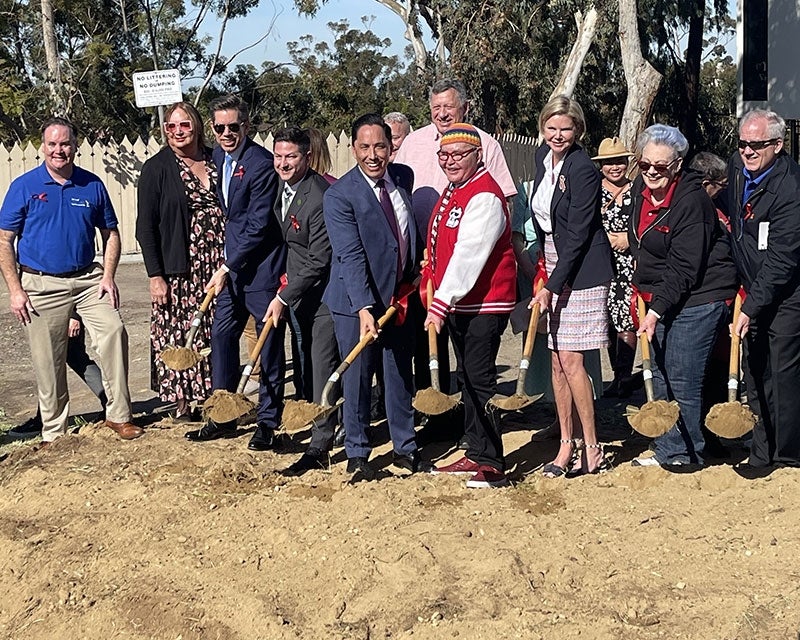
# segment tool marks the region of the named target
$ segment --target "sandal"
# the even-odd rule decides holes
[[[573,439],[561,439],[560,444],[569,444],[571,449],[571,455],[567,464],[563,466],[558,465],[553,461],[544,465],[542,469],[542,475],[546,478],[553,479],[565,476],[573,467],[575,463],[576,447],[575,448],[576,441]]]
[[[613,467],[607,458],[605,457],[602,444],[598,443],[586,444],[584,445],[586,449],[599,449],[602,457],[597,466],[591,470],[587,470],[583,468],[579,468],[570,473],[568,477],[575,477],[583,475],[597,475],[605,473],[613,469]]]

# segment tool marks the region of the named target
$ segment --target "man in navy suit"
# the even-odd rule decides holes
[[[396,466],[412,473],[420,469],[420,460],[416,445],[411,400],[414,389],[411,363],[414,346],[414,329],[411,322],[390,322],[380,331],[376,323],[390,305],[402,282],[412,282],[418,270],[421,246],[413,219],[410,196],[413,185],[413,172],[404,165],[388,164],[392,149],[390,129],[379,114],[365,114],[354,121],[351,131],[352,149],[357,165],[329,188],[324,195],[323,212],[333,252],[330,281],[322,298],[332,313],[340,353],[343,358],[368,332],[380,340],[365,349],[343,376],[345,448],[348,459],[347,471],[354,474],[352,480],[373,480],[377,474],[367,461],[371,451],[366,434],[370,410],[370,388],[377,357],[383,360],[386,390],[386,407]]]
[[[212,327],[211,356],[213,388],[235,391],[240,376],[239,343],[245,325],[252,314],[257,320],[257,331],[261,331],[268,303],[275,298],[285,266],[286,251],[278,221],[272,213],[277,191],[277,180],[271,153],[248,138],[249,117],[247,104],[231,95],[218,98],[211,103],[212,125],[218,145],[212,153],[218,175],[217,192],[226,218],[225,241],[225,260],[205,287],[216,287],[217,301]],[[284,371],[283,326],[272,330],[262,350],[257,426],[248,448],[257,452],[273,448],[275,430],[282,420]],[[187,432],[186,437],[193,441],[202,441],[235,435],[237,422],[217,423],[211,421],[199,430]]]

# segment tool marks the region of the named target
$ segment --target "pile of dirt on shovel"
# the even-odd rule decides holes
[[[241,394],[233,393],[226,390],[216,390],[205,402],[203,406],[203,416],[219,423],[236,420],[246,414],[254,407],[254,403]]]
[[[426,388],[417,392],[414,398],[413,403],[414,408],[423,413],[430,415],[439,415],[446,412],[454,407],[456,403],[448,396],[442,392],[431,388]]]
[[[294,432],[302,429],[321,415],[325,411],[320,405],[303,400],[287,400],[284,406],[282,427],[288,432]]]
[[[190,368],[195,365],[203,359],[202,355],[190,349],[183,347],[167,347],[161,352],[160,356],[163,362],[172,370],[184,370]]]

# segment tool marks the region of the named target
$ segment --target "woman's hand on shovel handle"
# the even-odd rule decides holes
[[[444,320],[438,316],[430,312],[428,312],[424,323],[424,327],[426,331],[431,324],[434,326],[437,334],[440,334],[442,329],[444,325]]]
[[[221,267],[213,275],[204,290],[207,292],[214,288],[215,288],[217,296],[221,292],[225,285],[227,280],[228,274],[227,270]]]
[[[161,276],[154,276],[149,278],[149,283],[151,302],[156,305],[164,305],[167,303],[169,288],[165,279]]]
[[[368,334],[372,335],[373,339],[377,340],[380,332],[375,319],[370,310],[371,309],[366,308],[359,310],[360,330],[360,334],[361,338]]]
[[[274,326],[277,327],[283,318],[285,306],[278,296],[276,296],[269,305],[262,320],[266,323],[270,317],[272,317]]]
[[[552,300],[553,292],[545,287],[543,287],[532,299],[530,304],[528,305],[532,310],[534,304],[538,303],[542,312],[546,310],[550,307]]]
[[[640,325],[636,335],[639,336],[643,333],[645,333],[649,342],[652,342],[656,326],[658,322],[658,318],[654,313],[648,312],[640,323]]]
[[[736,324],[733,328],[735,334],[742,338],[748,333],[750,324],[750,318],[746,313],[741,312],[738,317]]]

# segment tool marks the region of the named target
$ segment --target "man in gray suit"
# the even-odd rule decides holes
[[[300,381],[303,400],[320,403],[323,386],[340,361],[330,312],[321,299],[330,275],[331,249],[322,212],[323,195],[330,184],[310,168],[310,139],[307,132],[296,127],[289,127],[278,132],[274,139],[274,167],[280,179],[274,210],[287,246],[287,286],[276,295],[267,308],[264,321],[271,317],[276,324],[288,315],[293,341],[293,366],[300,374],[294,378]],[[302,457],[282,472],[286,475],[300,475],[309,470],[327,467],[327,452],[331,449],[336,419],[336,412],[313,426],[311,444]]]

